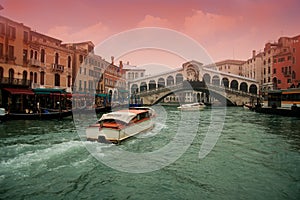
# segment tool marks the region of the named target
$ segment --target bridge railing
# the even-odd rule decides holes
[[[241,91],[243,90],[238,90],[231,88],[223,86],[208,84],[204,82],[198,81],[185,81],[179,84],[168,86],[157,88],[151,90],[147,90],[143,91],[137,93],[138,95],[143,96],[155,94],[159,92],[172,91],[174,91],[178,89],[186,89],[195,90],[199,89],[214,90],[220,92],[231,93],[239,95],[255,97],[258,97],[258,94],[254,94],[249,92]]]

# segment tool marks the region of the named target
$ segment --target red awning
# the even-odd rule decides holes
[[[34,92],[32,90],[26,89],[9,88],[4,88],[4,90],[5,90],[12,94],[21,94],[30,95],[34,95]]]

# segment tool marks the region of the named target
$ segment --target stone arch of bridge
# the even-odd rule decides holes
[[[197,90],[197,91],[205,93],[209,93],[209,95],[211,95],[222,103],[229,105],[229,106],[234,105],[236,105],[228,98],[227,97],[225,93],[224,95],[215,91],[203,88],[200,89]],[[191,91],[191,89],[189,88],[180,88],[182,89],[178,89],[171,91],[170,91],[161,96],[160,96],[151,104],[154,105],[158,103],[163,99],[175,93],[177,93],[185,91]]]

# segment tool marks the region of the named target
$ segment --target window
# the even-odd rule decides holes
[[[281,80],[278,79],[278,82],[276,83],[281,84]]]
[[[5,24],[1,23],[0,24],[0,34],[4,35],[5,33]]]
[[[41,62],[44,63],[45,63],[45,50],[43,48],[41,51]]]
[[[9,45],[8,54],[9,59],[14,59],[14,46]]]
[[[23,61],[27,61],[27,57],[28,51],[25,49],[23,49]]]
[[[34,83],[37,83],[37,74],[38,73],[34,72]]]
[[[58,74],[53,75],[55,76],[55,86],[60,86],[60,75]]]
[[[55,64],[58,64],[59,62],[59,54],[57,53],[55,53]]]
[[[83,61],[83,56],[81,55],[80,54],[79,59],[80,63],[84,62]]]
[[[67,87],[71,87],[71,77],[70,74],[67,78]]]
[[[276,63],[277,61],[277,59],[274,59],[273,62]]]
[[[273,69],[273,74],[276,74],[276,68]]]
[[[86,68],[84,68],[84,75],[86,75]]]
[[[292,57],[290,56],[288,56],[288,60],[291,60]]]
[[[294,70],[292,73],[292,79],[296,79],[296,74]]]
[[[287,83],[291,83],[291,79],[287,79]]]
[[[44,85],[45,73],[43,70],[40,74],[40,84],[43,85]]]
[[[30,81],[33,82],[33,72],[30,72]]]
[[[68,56],[68,65],[67,63],[68,68],[71,68],[71,58],[72,57]]]
[[[143,71],[141,74],[141,77],[144,77]]]
[[[271,70],[269,66],[268,68],[268,73],[269,75]]]
[[[24,31],[24,42],[27,43],[28,41],[28,32]]]
[[[34,54],[34,59],[37,60],[37,51],[35,51]]]
[[[30,53],[30,57],[32,60],[33,56],[33,50],[31,50]]]
[[[268,62],[269,63],[271,63],[271,59],[269,57]]]
[[[79,80],[79,90],[82,91],[82,80]]]
[[[0,57],[4,56],[3,55],[3,43],[0,43]]]
[[[79,72],[81,75],[82,71],[82,67],[81,66]]]
[[[9,26],[8,29],[8,37],[11,39],[15,39],[16,37],[16,28],[11,26]]]

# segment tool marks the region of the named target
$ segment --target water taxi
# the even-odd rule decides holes
[[[155,117],[155,111],[150,108],[143,107],[139,108],[133,108],[111,112],[103,115],[98,121],[98,125],[92,125],[91,128],[88,128],[86,132],[87,140],[98,141],[98,142],[107,143],[105,142],[119,143],[124,140],[135,135],[148,130],[152,129],[154,126],[154,122],[153,117]],[[100,127],[97,131],[94,129],[92,127]]]
[[[184,104],[178,107],[177,108],[182,111],[193,111],[202,110],[207,106],[203,103],[200,102],[198,103]]]

